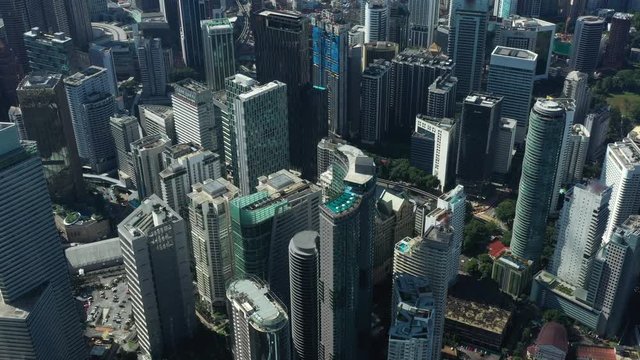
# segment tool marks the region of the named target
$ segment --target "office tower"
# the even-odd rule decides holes
[[[372,248],[375,211],[375,163],[357,148],[326,139],[318,147],[318,173],[324,173],[330,165],[331,182],[325,190],[328,201],[320,207],[320,258],[318,292],[320,328],[318,359],[343,358],[368,358],[370,328],[371,326],[373,253]],[[332,294],[340,294],[342,301],[336,304]]]
[[[507,117],[517,121],[516,136],[516,144],[523,144],[527,130],[527,126],[534,83],[537,54],[531,51],[505,47],[497,46],[491,54],[487,87],[487,91],[502,98],[501,116]]]
[[[9,47],[2,36],[0,36],[0,120],[4,121],[8,120],[8,114],[9,108],[18,104],[16,92],[16,88],[21,78],[22,74],[19,67],[13,50],[9,48]]]
[[[395,276],[393,283],[393,293],[392,310],[394,314],[389,332],[389,340],[387,360],[430,360],[433,353],[435,306],[433,293],[427,279],[401,273]]]
[[[420,115],[416,117],[415,131],[411,138],[411,146],[410,161],[411,165],[437,177],[440,182],[440,189],[448,188],[449,184],[453,183],[455,172],[455,152],[456,148],[457,128],[455,120],[448,118],[437,118]]]
[[[580,124],[585,122],[585,117],[590,106],[591,99],[591,95],[588,83],[588,74],[577,71],[571,71],[565,78],[562,97],[574,99],[576,104],[576,111],[574,115],[575,122]]]
[[[376,190],[376,203],[375,226],[373,244],[373,282],[374,286],[382,283],[390,277],[392,270],[393,247],[397,242],[404,238],[413,234],[414,223],[413,204],[405,193],[401,192],[396,192],[390,189],[379,187]]]
[[[107,72],[110,79],[111,87],[111,92],[114,94],[119,94],[118,83],[118,75],[116,71],[116,64],[114,58],[114,54],[113,47],[108,47],[96,44],[97,43],[91,43],[88,53],[89,57],[90,64],[96,66],[100,67],[105,68]]]
[[[141,104],[138,105],[140,122],[142,129],[146,135],[163,135],[171,139],[172,144],[177,144],[177,138],[175,129],[175,125],[172,107],[168,106],[158,105]]]
[[[607,148],[607,137],[611,115],[608,106],[605,106],[590,113],[586,116],[584,124],[590,134],[590,138],[588,150],[587,160],[593,162],[597,161],[601,162],[604,158]]]
[[[447,73],[437,77],[428,89],[426,115],[428,116],[441,118],[442,117],[453,118],[455,114],[455,100],[456,94],[457,78]]]
[[[235,175],[237,171],[236,140],[235,139],[236,133],[234,101],[241,93],[248,92],[255,86],[260,85],[256,80],[241,74],[237,74],[225,80],[225,93],[214,93],[214,102],[216,105],[216,114],[220,114],[222,126],[222,134],[225,162],[232,165],[232,170]]]
[[[162,135],[150,135],[142,138],[131,143],[131,150],[137,189],[141,199],[148,197],[152,194],[162,195],[160,178],[159,173],[165,168],[165,164],[162,160],[162,155],[167,145],[170,145],[170,140],[166,137]]]
[[[362,44],[364,45],[362,57],[362,69],[364,69],[374,62],[377,59],[382,59],[389,62],[393,60],[398,53],[398,44],[392,42],[386,41],[378,41]]]
[[[391,95],[391,129],[393,133],[409,134],[414,131],[416,115],[426,113],[427,108],[428,88],[437,77],[453,71],[455,64],[447,56],[440,54],[433,55],[427,49],[406,49],[393,59],[391,73],[391,84],[393,91]]]
[[[53,73],[68,74],[77,67],[74,57],[74,50],[71,38],[60,32],[51,34],[43,32],[39,28],[35,27],[29,31],[24,33],[24,42],[31,72],[39,72],[44,71]]]
[[[577,184],[565,194],[564,205],[557,226],[557,243],[551,267],[549,271],[572,285],[577,287],[586,288],[588,284],[592,261],[600,247],[605,230],[609,213],[608,207],[612,189],[595,180],[586,185]]]
[[[552,100],[538,99],[531,112],[526,146],[525,150],[515,216],[512,235],[511,248],[516,256],[529,260],[537,261],[542,251],[545,235],[546,223],[553,195],[555,178],[562,155],[561,150],[563,141],[565,137],[566,120],[567,116],[565,108],[562,104]]]
[[[516,15],[512,15],[507,18],[503,19],[502,23],[497,27],[495,41],[496,45],[527,50],[534,52],[538,55],[536,63],[535,80],[547,79],[549,68],[551,64],[552,48],[555,34],[556,24],[551,23],[537,18],[527,18]]]
[[[109,136],[110,130],[109,120],[115,111],[115,105],[114,96],[110,93],[109,80],[106,69],[92,66],[64,79],[64,83],[80,158],[90,166],[94,172],[101,173],[113,169],[116,164],[116,152],[113,138]]]
[[[495,147],[495,154],[493,162],[493,172],[499,174],[503,175],[509,172],[514,154],[514,150],[516,130],[517,121],[512,119],[505,118],[501,118],[498,131],[497,140]]]
[[[581,181],[588,150],[590,138],[589,132],[584,125],[576,124],[571,127],[569,137],[565,154],[566,160],[565,172],[563,178],[562,184],[574,184]]]
[[[73,296],[65,259],[51,213],[51,204],[36,144],[32,142],[20,143],[16,126],[8,123],[0,123],[0,176],[4,180],[0,193],[0,219],[0,250],[5,260],[0,262],[0,335],[0,349],[6,359],[37,358],[84,359],[87,355],[82,335],[83,327]]]
[[[276,80],[283,82],[287,87],[287,101],[289,124],[289,150],[291,165],[299,169],[305,167],[311,153],[315,153],[315,147],[319,138],[313,144],[312,152],[304,152],[306,142],[312,140],[304,135],[311,133],[315,122],[308,120],[311,113],[303,104],[306,100],[304,94],[311,81],[311,52],[310,47],[311,31],[310,20],[298,12],[266,10],[257,14],[254,33],[255,39],[257,80],[261,83],[266,83]]]
[[[291,359],[289,320],[286,307],[269,288],[267,284],[253,277],[237,279],[229,284],[226,294],[231,312],[232,337],[234,359],[240,360],[263,359],[267,358],[275,360],[287,360]]]
[[[518,0],[499,0],[494,3],[493,13],[493,17],[494,16],[500,19],[508,19],[510,16],[515,15],[517,16]]]
[[[462,99],[472,92],[480,89],[480,84],[484,65],[485,49],[488,15],[488,6],[485,0],[467,1],[461,6],[455,10],[455,15],[453,23],[450,23],[449,53],[455,61],[455,75],[458,79],[457,92],[457,98]]]
[[[234,257],[235,276],[252,275],[269,282],[271,290],[278,295],[285,305],[289,304],[289,283],[287,246],[292,237],[301,230],[318,230],[318,207],[321,200],[321,190],[315,185],[286,170],[282,170],[258,179],[257,193],[240,197],[231,201],[231,214],[233,225]]]
[[[188,246],[186,242],[188,238],[185,221],[173,210],[157,196],[153,194],[142,202],[133,212],[118,225],[118,231],[125,264],[138,340],[142,354],[155,359],[175,352],[179,344],[192,336],[196,327],[194,298]]]
[[[93,21],[97,21],[101,19],[101,15],[102,15],[108,11],[108,0],[91,0],[89,1],[88,2],[88,8],[90,19]]]
[[[389,28],[389,7],[387,1],[381,0],[366,0],[362,6],[365,6],[365,18],[364,27],[365,37],[364,42],[367,43],[371,42],[384,41],[388,40]]]
[[[132,6],[144,12],[155,12],[159,11],[159,1],[157,0],[132,0]]]
[[[428,1],[410,0],[407,5],[409,13],[408,26],[408,46],[415,47],[428,48],[434,41],[436,28],[438,24],[439,12],[439,2],[435,1]]]
[[[226,303],[225,292],[227,282],[231,280],[233,272],[233,243],[231,233],[231,219],[229,202],[237,196],[239,191],[233,184],[222,178],[210,179],[194,184],[192,192],[188,194],[189,208],[189,218],[192,238],[193,258],[195,265],[197,288],[199,298],[205,305],[211,314],[215,308],[224,308]]]
[[[214,117],[213,97],[211,91],[203,84],[190,79],[185,79],[174,84],[174,92],[171,96],[177,140],[178,143],[182,143],[193,142],[208,150],[215,151],[220,147],[217,141],[216,131]]]
[[[0,14],[3,19],[4,29],[6,36],[6,44],[8,48],[12,50],[17,61],[23,69],[28,69],[28,59],[23,39],[23,34],[30,29],[31,22],[30,21],[27,9],[31,8],[26,5],[26,0],[9,0],[0,3]]]
[[[319,261],[318,254],[319,234],[315,231],[301,231],[292,238],[289,244],[289,263],[291,304],[290,308],[293,350],[293,359],[310,360],[318,358],[318,326],[317,295],[318,265]]]
[[[22,140],[35,140],[42,160],[45,177],[51,196],[55,201],[64,200],[72,200],[82,195],[84,190],[81,165],[75,140],[74,132],[61,74],[40,73],[27,75],[18,86],[17,91],[22,117],[21,123],[25,135]]]
[[[165,66],[161,39],[157,38],[150,39],[146,38],[140,38],[136,49],[137,53],[138,63],[142,85],[142,97],[164,97],[166,94],[166,90],[168,75]]]
[[[389,130],[389,97],[390,89],[389,78],[390,62],[380,59],[376,59],[371,65],[366,68],[362,74],[361,86],[360,125],[360,138],[363,143],[368,144],[378,144],[387,138]]]
[[[611,21],[611,26],[609,34],[608,42],[603,60],[603,66],[618,69],[624,66],[627,45],[629,41],[629,32],[631,25],[631,20],[633,15],[626,13],[621,13],[615,13]]]
[[[348,29],[345,24],[327,18],[313,17],[311,21],[312,27],[312,52],[313,56],[312,73],[312,79],[313,85],[327,88],[328,94],[328,113],[329,133],[343,137],[349,135],[349,124],[347,120],[347,75]]]
[[[364,26],[360,25],[354,25],[348,32],[348,36],[349,38],[348,43],[348,47],[350,48],[355,46],[359,44],[364,44],[365,42],[365,30]]]
[[[286,85],[278,81],[274,81],[263,85],[254,86],[250,91],[238,95],[232,102],[234,108],[235,140],[237,147],[234,155],[234,179],[237,183],[241,193],[245,195],[253,193],[255,181],[258,177],[266,175],[281,169],[289,167],[289,144],[286,96]]]
[[[565,125],[563,133],[563,138],[560,151],[560,158],[557,165],[557,170],[556,172],[550,207],[550,213],[557,214],[559,209],[558,206],[562,186],[565,185],[564,181],[566,177],[566,173],[567,169],[571,168],[572,152],[571,145],[572,126],[574,124],[575,104],[575,100],[568,98],[559,98],[554,100],[565,110]]]
[[[178,4],[180,27],[180,37],[183,61],[186,65],[199,71],[204,69],[205,56],[203,50],[203,34],[201,21],[211,19],[223,17],[224,12],[226,9],[226,1],[222,1],[218,2],[206,0],[178,0]],[[167,18],[171,12],[167,10]]]
[[[362,69],[362,64],[364,56],[364,48],[363,44],[359,44],[348,49],[347,72],[347,119],[350,119],[349,126],[349,135],[355,138],[358,136],[360,129],[360,95],[363,67]]]
[[[19,139],[23,139],[27,138],[26,131],[24,125],[22,114],[20,107],[14,106],[9,108],[8,114],[9,122],[15,124],[18,129]]]
[[[66,3],[68,17],[70,34],[75,46],[84,49],[88,48],[89,43],[93,40],[93,34],[90,19],[87,1],[81,0],[69,0],[64,2]]]
[[[494,96],[488,93],[474,92],[464,99],[459,131],[456,176],[465,181],[488,181],[492,173],[497,140],[500,124],[500,120],[504,101],[502,96]]]
[[[428,359],[440,360],[444,328],[444,315],[448,290],[449,278],[449,264],[453,248],[453,227],[445,225],[435,226],[430,227],[422,237],[406,238],[396,244],[394,252],[394,276],[401,274],[408,274],[429,281],[433,295],[434,314],[433,319],[433,342],[431,348],[432,352]]]
[[[140,139],[142,135],[137,119],[133,116],[117,114],[110,118],[111,134],[114,140],[117,156],[118,177],[126,183],[127,178],[135,184],[136,184],[136,178],[134,168],[134,163],[131,150],[131,143],[132,143]]]
[[[233,36],[233,27],[227,18],[207,20],[201,21],[204,59],[204,65],[207,85],[210,90],[216,91],[224,89],[224,79],[235,74],[235,59],[234,50],[235,46]]]
[[[631,215],[636,214],[640,208],[640,161],[640,146],[630,138],[625,138],[621,141],[608,144],[605,159],[602,167],[601,180],[605,185],[613,188],[611,199],[609,204],[610,216],[605,237],[606,239],[612,233],[615,227],[619,225]]]
[[[410,13],[406,4],[399,2],[391,2],[389,5],[389,33],[388,40],[399,45],[399,51],[403,51],[407,47],[408,35],[408,27]]]
[[[575,27],[574,35],[571,46],[571,53],[569,65],[571,69],[591,75],[595,70],[600,56],[600,44],[604,27],[604,20],[594,16],[582,16],[577,19]]]
[[[541,16],[541,10],[542,0],[519,0],[517,6],[517,14],[528,17],[532,17],[537,18]]]

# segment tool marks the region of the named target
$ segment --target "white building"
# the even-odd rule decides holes
[[[440,188],[445,189],[453,179],[454,167],[454,147],[456,135],[456,124],[453,119],[445,118],[434,118],[420,115],[416,117],[415,131],[411,141],[411,164],[437,177],[440,182]]]
[[[434,41],[436,30],[438,24],[439,12],[439,2],[435,1],[410,0],[408,3],[409,14],[408,35],[409,33],[408,46],[428,48]]]
[[[172,95],[172,103],[175,127],[178,143],[184,143],[193,142],[211,151],[217,151],[218,149],[214,112],[213,97],[212,93],[205,85],[190,79],[185,79],[174,84],[174,92]]]
[[[494,173],[501,174],[503,175],[508,173],[511,167],[512,160],[515,153],[514,149],[517,121],[513,119],[505,118],[501,118],[495,149],[495,155],[493,165],[493,169]]]
[[[556,172],[554,187],[550,207],[550,213],[556,213],[559,211],[556,208],[560,195],[560,190],[564,182],[566,169],[570,167],[571,156],[572,152],[569,151],[570,147],[571,134],[572,134],[571,128],[574,123],[575,107],[575,100],[568,98],[561,98],[557,99],[553,99],[560,107],[564,109],[565,114],[564,123],[563,137],[560,152],[560,157],[558,160],[558,165]]]
[[[235,45],[233,35],[233,27],[227,18],[219,18],[221,19],[205,20],[201,20],[204,58],[205,72],[207,85],[211,90],[216,91],[224,89],[226,78],[235,74]]]
[[[506,47],[497,46],[492,53],[491,57],[487,87],[487,91],[497,96],[503,96],[502,105],[501,116],[517,120],[516,136],[515,140],[517,144],[522,144],[526,135],[531,104],[531,100],[535,75],[536,63],[538,55],[532,51]]]
[[[142,135],[140,127],[136,118],[132,116],[115,114],[110,120],[111,130],[111,134],[114,140],[117,153],[118,175],[120,179],[126,183],[129,180],[133,181],[135,185],[135,175],[133,162],[131,154],[131,143],[140,139]]]
[[[139,112],[140,124],[146,136],[147,135],[163,135],[171,139],[171,144],[176,144],[177,140],[176,137],[173,110],[170,106],[145,104],[138,105]]]
[[[137,190],[141,199],[149,196],[153,194],[162,195],[160,177],[160,172],[166,167],[162,159],[162,155],[166,147],[171,142],[168,138],[162,135],[151,135],[142,138],[131,143],[131,154],[136,181]]]
[[[578,124],[571,126],[567,148],[567,161],[565,169],[566,169],[563,184],[571,184],[576,183],[582,180],[583,171],[587,156],[590,138],[590,134],[584,125]]]
[[[571,71],[565,78],[562,96],[566,98],[571,98],[575,100],[576,104],[575,122],[580,124],[585,123],[585,119],[591,100],[591,95],[588,84],[588,75],[577,71]]]
[[[364,41],[365,43],[381,41],[385,41],[388,39],[389,31],[389,8],[387,0],[368,0],[361,6],[365,6]]]

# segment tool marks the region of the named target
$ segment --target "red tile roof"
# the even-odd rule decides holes
[[[568,351],[569,344],[568,343],[566,330],[564,326],[558,323],[554,322],[547,322],[542,328],[539,333],[536,341],[536,345],[540,346],[545,345],[552,346],[563,351],[566,354]]]
[[[590,346],[579,346],[576,350],[576,358],[579,360],[616,360],[615,349],[611,348]]]
[[[499,240],[499,239],[492,242],[487,246],[488,254],[494,259],[498,257],[504,252],[510,248],[506,246]]]

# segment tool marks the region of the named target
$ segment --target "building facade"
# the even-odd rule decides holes
[[[390,70],[391,63],[382,59],[378,59],[366,68],[362,74],[360,96],[360,138],[363,143],[372,145],[381,143],[387,136],[389,129],[389,116]]]
[[[211,91],[216,91],[224,89],[226,78],[236,73],[235,64],[235,48],[233,36],[233,27],[227,18],[210,20],[203,20],[201,23],[203,35],[204,66],[207,85]]]
[[[604,19],[593,16],[582,16],[577,19],[571,46],[571,53],[569,67],[573,70],[585,73],[591,76],[595,70],[600,58],[600,44],[605,24]]]
[[[190,79],[185,79],[174,84],[174,92],[171,97],[174,116],[175,129],[178,143],[184,143],[193,142],[208,150],[217,151],[220,145],[217,142],[217,131],[214,116],[214,109],[212,92],[203,84]]]
[[[166,147],[170,144],[170,140],[162,135],[150,135],[141,138],[131,143],[131,154],[136,181],[137,190],[141,199],[145,198],[153,194],[160,196],[162,195],[160,177],[160,172],[165,169],[165,164],[162,158],[162,155]]]
[[[411,165],[420,169],[437,177],[440,182],[440,189],[448,188],[449,184],[453,183],[455,176],[455,161],[454,154],[456,146],[457,128],[455,120],[448,118],[435,118],[419,115],[416,119],[415,131],[411,138],[411,150],[410,161]]]

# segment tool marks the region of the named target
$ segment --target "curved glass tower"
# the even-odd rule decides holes
[[[511,247],[513,254],[526,259],[536,261],[539,257],[542,251],[544,241],[547,218],[554,189],[554,184],[560,158],[565,129],[566,114],[565,107],[561,101],[539,99],[534,106],[530,114],[526,146],[524,157],[512,237]]]

